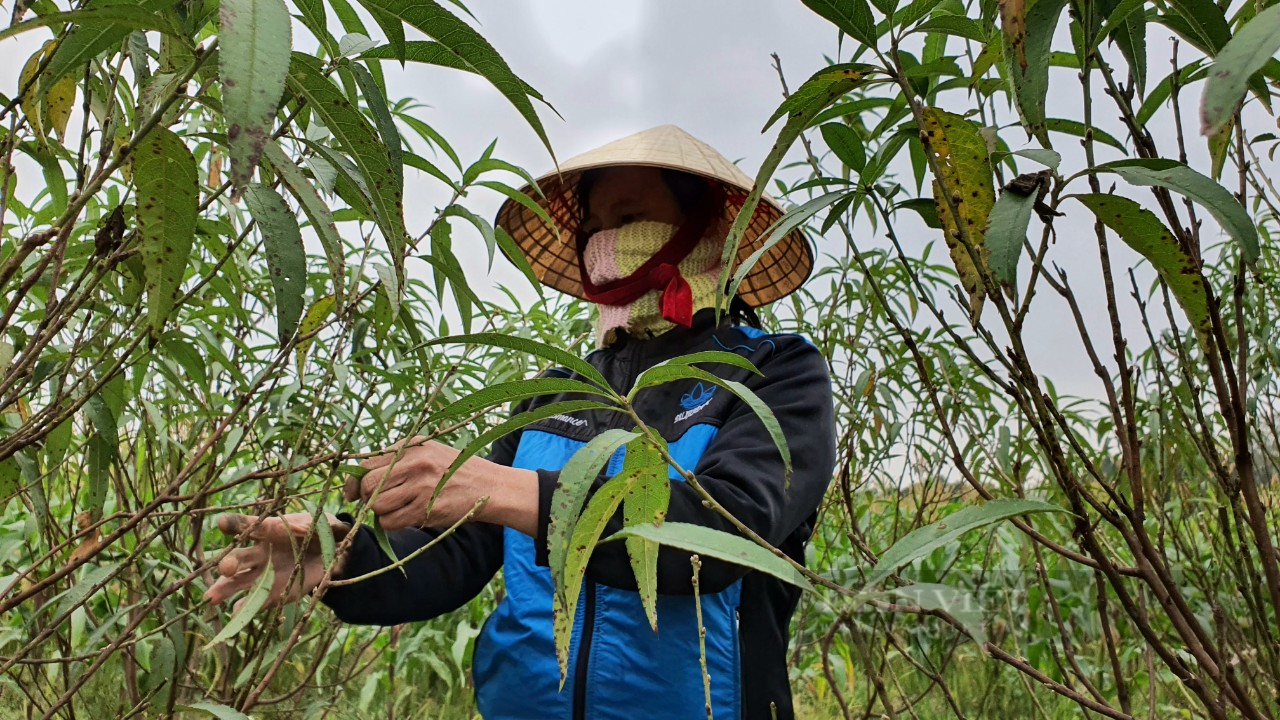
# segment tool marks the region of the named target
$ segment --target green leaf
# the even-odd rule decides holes
[[[1134,159],[1115,161],[1098,166],[1093,171],[1115,173],[1134,185],[1163,187],[1180,194],[1205,208],[1229,235],[1240,243],[1243,257],[1247,263],[1254,264],[1259,258],[1259,242],[1257,230],[1247,211],[1226,188],[1180,162],[1164,159]]]
[[[1235,137],[1235,126],[1234,117],[1208,137],[1207,144],[1211,161],[1210,166],[1212,178],[1216,181],[1220,181]]]
[[[433,65],[478,74],[477,69],[465,61],[443,44],[435,41],[418,41],[406,42],[404,61]],[[361,54],[360,59],[399,60],[394,55],[395,50],[389,45],[383,45],[368,50]],[[537,91],[522,80],[516,78],[530,97],[541,99],[541,95]]]
[[[192,382],[198,387],[204,387],[208,385],[208,374],[203,354],[193,345],[178,335],[170,335],[163,339],[160,346],[168,356],[175,360],[178,364],[187,374]]]
[[[1005,188],[991,210],[986,238],[989,266],[992,274],[1006,290],[1011,292],[1016,290],[1016,272],[1036,198],[1036,194],[1024,195]]]
[[[226,117],[231,179],[238,194],[249,184],[275,122],[276,111],[284,90],[292,47],[291,18],[283,0],[221,0],[219,7],[219,74],[222,85],[223,112]]]
[[[1045,119],[1045,128],[1052,132],[1057,132],[1083,138],[1092,139],[1119,150],[1124,153],[1129,152],[1124,144],[1113,136],[1095,127],[1087,126],[1079,121],[1056,118]]]
[[[328,54],[332,56],[338,56],[338,48],[336,40],[328,30],[328,22],[325,10],[325,2],[321,0],[295,0],[295,4],[300,12],[300,21],[321,43]]]
[[[872,588],[878,585],[898,568],[926,556],[938,548],[955,542],[965,533],[1015,516],[1041,512],[1063,512],[1059,507],[1040,501],[1020,499],[995,499],[981,505],[969,506],[949,515],[942,520],[914,530],[885,551],[867,577],[864,587]]]
[[[368,31],[355,8],[351,6],[347,0],[332,0],[331,4],[343,28],[346,33],[358,33],[367,37],[371,34]]]
[[[370,11],[379,10],[402,20],[438,42],[497,88],[517,110],[535,132],[554,160],[554,151],[530,99],[543,99],[514,73],[490,43],[471,27],[433,0],[419,0],[409,3],[398,0],[361,0]]]
[[[839,122],[830,122],[819,126],[824,141],[840,161],[844,163],[848,168],[856,173],[860,173],[866,166],[866,152],[864,143],[858,133],[849,126]]]
[[[594,495],[575,524],[569,543],[569,551],[566,557],[561,582],[557,583],[553,609],[553,630],[561,678],[561,689],[566,678],[572,629],[579,595],[581,591],[588,562],[608,522],[612,519],[624,497],[630,492],[634,478],[628,474],[606,482]]]
[[[1094,49],[1105,37],[1118,30],[1128,18],[1136,13],[1145,20],[1144,8],[1148,0],[1120,0],[1113,7],[1100,27],[1099,31],[1093,40]]]
[[[959,37],[981,43],[986,43],[990,39],[980,22],[973,19],[956,15],[936,15],[927,19],[915,28],[915,32],[934,34],[939,33]]]
[[[186,271],[193,242],[198,205],[197,191],[198,183],[195,159],[181,138],[165,128],[156,127],[140,141],[133,154],[133,172],[137,195],[137,224],[148,302],[148,319],[153,333],[158,334],[173,310],[178,291]]]
[[[818,71],[781,103],[765,125],[765,131],[783,116],[787,118],[777,140],[758,171],[752,190],[744,202],[727,236],[722,259],[722,268],[717,287],[724,288],[729,284],[731,272],[734,268],[741,239],[753,220],[763,192],[774,172],[791,146],[818,114],[852,90],[866,84],[878,68],[865,64],[836,64]],[[729,298],[729,294],[721,294],[722,298]]]
[[[88,569],[81,578],[59,597],[58,606],[54,611],[54,618],[58,618],[79,607],[86,597],[100,590],[120,569],[119,564],[110,564]]]
[[[102,4],[71,11],[50,13],[38,16],[26,21],[14,24],[0,31],[0,41],[34,29],[49,26],[57,26],[70,23],[76,23],[83,26],[102,27],[108,24],[124,24],[135,30],[153,30],[171,32],[176,30],[163,16],[136,3],[131,4]]]
[[[513,263],[529,282],[539,298],[543,298],[543,286],[521,249],[510,235],[500,226],[496,226],[495,231],[495,237],[498,245],[508,260]]]
[[[653,367],[672,366],[688,366],[701,363],[730,365],[747,371],[757,376],[763,377],[763,375],[753,363],[737,353],[722,351],[702,351],[671,358]],[[636,385],[640,385],[644,376],[643,372],[636,382]]]
[[[433,419],[437,421],[474,414],[486,408],[509,402],[517,402],[524,399],[543,395],[577,393],[609,397],[597,387],[578,380],[559,378],[544,377],[526,379],[495,384],[469,394],[432,415]]]
[[[90,396],[84,405],[85,413],[92,427],[95,434],[101,437],[108,443],[112,460],[118,459],[118,423],[116,417],[101,394]]]
[[[813,590],[812,586],[804,576],[787,561],[775,555],[767,549],[742,537],[703,526],[677,522],[665,522],[660,526],[645,524],[627,527],[606,539],[610,541],[632,537],[637,537],[656,542],[662,545],[677,548],[700,555],[743,566],[772,576],[806,590]]]
[[[471,223],[480,233],[485,242],[488,258],[489,267],[491,270],[496,248],[496,238],[493,226],[486,220],[470,210],[458,204],[451,204],[440,213],[440,217],[460,217]]]
[[[1175,73],[1170,73],[1151,89],[1135,114],[1135,120],[1140,125],[1146,125],[1170,97],[1172,89]],[[1207,68],[1202,59],[1194,59],[1176,71],[1177,82],[1181,89],[1185,90],[1191,85],[1204,79],[1207,74]]]
[[[279,195],[267,185],[253,184],[245,188],[244,199],[251,214],[261,228],[269,275],[275,295],[277,322],[277,336],[281,345],[285,345],[294,335],[303,311],[306,286],[306,257],[301,235],[296,218]]]
[[[759,243],[759,247],[740,263],[734,274],[726,295],[731,296],[735,295],[742,282],[752,270],[771,249],[789,235],[792,231],[801,226],[822,210],[836,205],[852,194],[842,190],[819,196],[787,211],[782,218],[770,227],[764,241]]]
[[[1140,9],[1146,2],[1140,2],[1135,8],[1132,2],[1126,2],[1133,10],[1121,16],[1109,33],[1129,65],[1131,74],[1139,96],[1145,95],[1147,69],[1147,22],[1145,12]],[[1118,7],[1111,17],[1116,18],[1115,12],[1122,12],[1123,8]]]
[[[438,338],[425,343],[426,347],[443,344],[484,345],[509,349],[543,358],[558,366],[563,367],[598,385],[603,389],[608,390],[610,385],[603,375],[591,364],[576,355],[559,348],[533,340],[502,333],[478,333]]]
[[[228,706],[219,703],[207,702],[199,702],[186,705],[175,705],[175,709],[201,712],[222,720],[252,720],[250,717]]]
[[[12,456],[0,461],[0,510],[3,510],[5,504],[9,497],[16,493],[22,484],[22,474],[16,458]]]
[[[269,556],[259,576],[247,593],[244,599],[244,603],[233,615],[222,629],[204,646],[208,648],[226,641],[247,627],[257,613],[265,604],[268,598],[276,576]]]
[[[386,12],[369,6],[367,2],[360,1],[366,6],[375,20],[386,36],[388,41],[388,47],[393,57],[403,65],[405,61],[406,47],[406,41],[403,22],[395,14]]]
[[[942,226],[938,215],[936,205],[932,198],[912,198],[897,203],[893,206],[895,211],[902,209],[909,210],[917,213],[926,226],[935,229],[941,230]]]
[[[1006,59],[1016,105],[1026,131],[1047,147],[1050,143],[1046,130],[1045,108],[1049,81],[1049,65],[1052,41],[1065,0],[1040,0],[1027,11],[1025,17],[1025,49],[1026,65],[1025,69],[1016,62]]]
[[[831,22],[845,34],[862,44],[868,46],[876,46],[876,25],[867,0],[802,0],[806,6],[819,15]]]
[[[101,589],[120,569],[120,564],[110,564],[91,568],[64,593],[60,597],[58,604],[53,614],[53,618],[60,618],[82,604],[85,599],[95,592]]]
[[[326,202],[321,198],[314,185],[275,141],[269,141],[265,147],[264,156],[283,184],[298,202],[323,248],[332,278],[335,297],[341,300],[346,275],[344,251],[334,218]]]
[[[392,563],[396,562],[400,559],[390,542],[385,530],[381,525],[379,519],[375,516],[370,527],[372,533],[379,548]],[[400,565],[397,569],[407,578],[407,572],[404,565]]]
[[[1044,166],[1056,171],[1061,163],[1061,155],[1057,152],[1052,150],[1031,148],[1014,151],[1010,154],[1018,156],[1025,157]]]
[[[694,379],[715,384],[728,390],[747,405],[761,421],[778,449],[784,464],[784,470],[789,484],[791,472],[791,457],[785,436],[772,410],[751,390],[740,382],[724,379],[695,367],[674,365],[660,365],[649,369],[639,377],[628,395],[628,399],[633,399],[640,390],[651,386],[684,379]]]
[[[561,469],[558,482],[552,496],[547,534],[548,564],[556,588],[566,588],[564,580],[564,570],[569,553],[570,541],[586,498],[593,483],[616,450],[640,435],[635,432],[614,428],[598,435],[573,454]]]
[[[1172,234],[1156,215],[1128,198],[1110,194],[1088,194],[1072,196],[1091,210],[1100,221],[1117,233],[1123,241],[1150,262],[1184,311],[1206,351],[1210,349],[1211,326],[1205,285],[1197,263],[1181,249]]]
[[[90,396],[84,405],[85,413],[93,429],[85,444],[86,457],[85,461],[86,481],[84,506],[93,520],[101,519],[110,486],[110,469],[119,459],[117,418],[102,395]]]
[[[921,116],[922,121],[921,138],[926,151],[933,154],[937,173],[933,185],[935,204],[951,258],[970,301],[970,316],[975,321],[980,317],[986,292],[982,277],[986,263],[985,231],[995,199],[992,172],[985,139],[976,123],[949,112],[935,108],[923,108]]]
[[[1215,56],[1231,40],[1231,31],[1223,10],[1212,0],[1168,0],[1169,5],[1176,10],[1175,16],[1190,28],[1192,35],[1188,40],[1211,56]]]
[[[403,187],[403,155],[402,140],[389,110],[384,92],[379,88],[373,77],[366,68],[359,64],[344,60],[343,66],[351,71],[359,87],[361,93],[373,116],[375,125],[382,140],[386,147],[395,181],[399,186]],[[397,27],[402,27],[397,20]]]
[[[646,524],[660,525],[664,522],[670,501],[671,489],[667,463],[657,448],[644,436],[629,443],[624,462],[624,473],[634,473],[634,479],[623,505],[623,526]],[[625,539],[627,553],[637,584],[637,590],[652,629],[657,633],[657,566],[659,546],[656,542],[636,537]]]
[[[321,558],[325,568],[332,568],[336,558],[336,538],[328,517],[321,505],[315,505],[311,514],[311,521],[314,527],[321,554]]]
[[[403,276],[403,260],[407,237],[403,214],[403,192],[391,165],[390,153],[364,115],[327,79],[303,56],[295,54],[288,79],[291,88],[306,99],[312,109],[337,140],[343,150],[354,162],[367,186],[369,198],[379,227],[391,253],[397,279]]]
[[[127,20],[102,18],[95,18],[77,23],[57,45],[49,62],[42,74],[38,96],[43,97],[57,81],[70,74],[79,71],[94,58],[110,49],[119,50],[122,41],[134,30],[149,30],[172,31],[171,27],[156,12],[140,8],[128,8],[135,14]]]
[[[1274,5],[1259,13],[1235,34],[1220,51],[1209,71],[1201,106],[1201,132],[1208,137],[1218,133],[1233,117],[1246,92],[1249,78],[1262,68],[1280,49],[1280,5]]]
[[[422,258],[448,279],[459,311],[462,316],[464,331],[470,331],[471,310],[472,306],[479,306],[483,303],[470,287],[466,280],[465,274],[457,260],[451,251],[442,251]]]

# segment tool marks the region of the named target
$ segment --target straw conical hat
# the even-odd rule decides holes
[[[536,181],[543,193],[541,197],[531,185],[521,190],[540,205],[558,225],[559,235],[526,206],[509,199],[501,206],[495,222],[512,236],[542,283],[575,297],[583,297],[575,240],[581,214],[577,197],[577,187],[583,171],[610,166],[635,165],[675,169],[722,182],[730,199],[724,213],[731,223],[755,182],[716,150],[674,125],[664,125],[631,135],[562,162],[559,172],[548,173]],[[803,283],[813,268],[813,254],[804,232],[797,228],[777,243],[757,262],[740,286],[737,294],[752,307],[764,306],[791,293]],[[767,229],[785,213],[779,201],[764,195],[740,243],[737,260],[740,264],[767,241]]]

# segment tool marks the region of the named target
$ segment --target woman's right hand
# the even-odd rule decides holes
[[[219,578],[203,596],[213,604],[218,604],[239,592],[253,586],[270,559],[274,580],[265,606],[295,601],[308,594],[318,585],[325,572],[319,540],[311,531],[312,515],[301,512],[266,518],[234,514],[221,515],[216,522],[224,535],[237,536],[248,530],[248,538],[255,542],[251,545],[231,550],[218,564]],[[332,515],[326,514],[336,542],[341,542],[351,527]],[[335,572],[341,568],[343,562],[341,556],[335,562]],[[301,579],[295,577],[294,570],[301,563]],[[232,609],[239,610],[245,600],[241,598]]]

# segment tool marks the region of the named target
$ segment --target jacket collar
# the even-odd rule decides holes
[[[643,357],[655,364],[664,360],[694,351],[707,341],[713,332],[720,328],[732,326],[732,321],[726,313],[717,323],[715,308],[706,308],[694,313],[690,327],[686,328],[678,326],[661,334],[648,338],[631,335],[625,332],[619,332],[616,341],[601,350],[623,358]]]

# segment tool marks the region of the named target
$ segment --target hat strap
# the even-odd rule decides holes
[[[708,180],[708,190],[687,218],[667,242],[648,260],[628,276],[597,285],[592,282],[584,262],[584,254],[589,235],[580,229],[577,234],[577,255],[584,297],[593,303],[605,305],[624,305],[633,302],[649,291],[662,290],[661,306],[663,318],[689,328],[692,317],[692,292],[689,284],[680,272],[679,265],[698,245],[717,216],[725,207],[725,191],[719,183]]]

